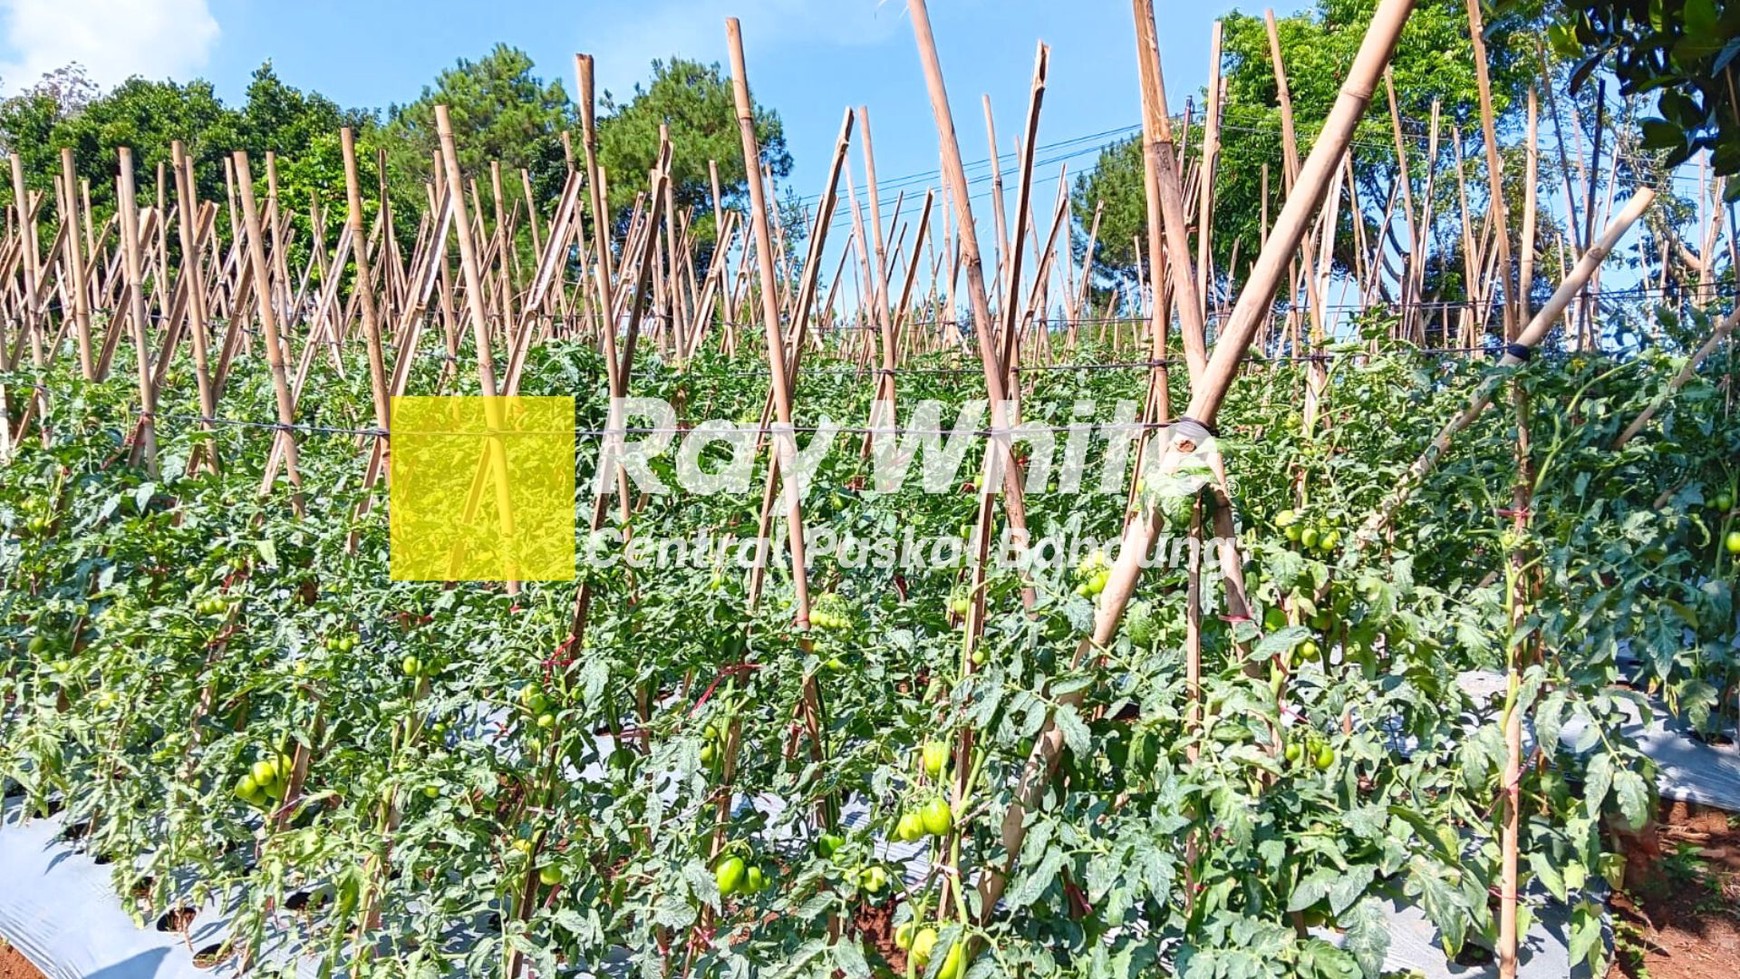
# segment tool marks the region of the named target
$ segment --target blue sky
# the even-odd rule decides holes
[[[937,141],[908,17],[902,0],[501,0],[485,3],[450,0],[312,0],[294,4],[256,0],[0,0],[0,89],[14,91],[47,69],[77,59],[104,85],[138,72],[149,77],[209,77],[226,100],[239,100],[251,70],[268,57],[289,83],[317,89],[345,105],[379,106],[412,98],[441,68],[502,41],[529,51],[542,73],[573,87],[571,54],[582,50],[596,55],[601,85],[623,96],[643,77],[652,58],[676,55],[725,62],[724,17],[735,14],[743,21],[750,79],[757,99],[781,112],[795,165],[790,184],[802,197],[817,194],[845,107],[868,105],[881,182],[936,169]],[[1040,152],[1038,207],[1044,207],[1062,165],[1075,172],[1091,163],[1101,139],[1079,139],[1131,126],[1140,120],[1130,7],[1126,0],[931,0],[931,13],[966,160],[988,156],[980,95],[990,94],[1004,151],[1009,153],[1023,120],[1036,42],[1051,44],[1051,70],[1038,144],[1081,141]],[[1222,0],[1156,0],[1169,97],[1177,108],[1206,81],[1210,23],[1236,4]]]

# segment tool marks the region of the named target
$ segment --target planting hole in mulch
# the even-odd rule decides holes
[[[190,907],[179,907],[166,912],[159,918],[156,924],[156,929],[161,932],[170,932],[185,933],[188,929],[196,916],[196,910]]]
[[[213,968],[226,960],[233,954],[234,950],[228,942],[209,945],[195,952],[193,958],[193,963],[197,968],[204,969]]]
[[[1676,802],[1664,803],[1657,823],[1627,842],[1626,887],[1611,900],[1615,918],[1617,967],[1615,974],[1630,979],[1695,979],[1740,975],[1740,816],[1711,808]]]

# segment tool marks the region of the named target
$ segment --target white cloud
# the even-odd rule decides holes
[[[206,0],[0,0],[0,89],[13,92],[28,87],[44,74],[77,61],[100,86],[109,87],[134,75],[183,78],[203,67],[220,30]]]
[[[905,4],[894,0],[649,0],[644,3],[619,5],[624,14],[581,36],[580,50],[593,53],[597,60],[598,86],[626,99],[636,81],[644,81],[650,61],[678,56],[727,64],[725,20],[733,15],[741,20],[752,79],[756,54],[799,43],[841,46],[876,44],[906,25]]]

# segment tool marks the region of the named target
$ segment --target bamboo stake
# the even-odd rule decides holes
[[[1159,302],[1163,263],[1168,272],[1179,319],[1180,333],[1187,367],[1193,383],[1199,378],[1207,360],[1203,310],[1192,266],[1176,151],[1166,103],[1153,0],[1133,0],[1142,97],[1145,165],[1150,173],[1146,182],[1150,194],[1148,240],[1155,316],[1159,317],[1166,304]],[[1164,360],[1164,341],[1156,344],[1154,360]],[[1157,318],[1153,325],[1157,336],[1165,331],[1165,323]]]
[[[186,285],[188,293],[187,313],[203,427],[212,437],[206,444],[205,453],[213,471],[217,472],[219,466],[214,425],[217,401],[210,374],[208,347],[208,326],[205,313],[205,288],[201,271],[199,237],[195,231],[194,216],[197,210],[197,192],[192,163],[181,140],[172,142],[172,158],[178,203],[178,228],[183,260],[181,279]]]
[[[761,314],[765,331],[777,422],[778,455],[783,452],[788,461],[795,459],[796,445],[790,430],[793,422],[790,376],[787,372],[785,340],[780,327],[772,243],[768,223],[765,187],[754,175],[759,172],[760,151],[756,138],[754,114],[747,81],[740,24],[734,17],[726,20],[734,96],[746,171],[749,175],[751,219],[761,291]],[[788,469],[785,478],[788,541],[795,595],[795,626],[800,631],[808,631],[810,607],[801,500],[794,472]]]
[[[376,426],[381,432],[374,440],[373,455],[378,461],[371,464],[365,475],[363,504],[367,505],[366,491],[373,486],[379,472],[390,472],[388,430],[391,425],[384,352],[382,346],[379,317],[375,302],[373,279],[364,232],[364,218],[360,182],[357,166],[354,133],[350,127],[341,128],[341,143],[346,183],[347,221],[352,240],[364,243],[354,248],[355,280],[353,290],[357,300],[366,342],[371,392],[374,405]]]
[[[1552,296],[1510,346],[1500,363],[1499,367],[1510,367],[1523,362],[1551,328],[1560,314],[1581,291],[1600,264],[1630,227],[1654,201],[1655,191],[1646,187],[1640,189],[1589,248]],[[1401,507],[1435,467],[1455,435],[1476,420],[1492,400],[1499,383],[1509,372],[1496,370],[1478,385],[1465,409],[1448,422],[1398,482],[1390,494],[1361,527],[1350,543],[1350,551],[1358,552],[1382,534]]]
[[[1193,396],[1187,417],[1210,427],[1273,297],[1288,257],[1296,249],[1323,198],[1413,6],[1413,0],[1382,0],[1373,16],[1336,101],[1271,232],[1267,238],[1209,360],[1200,385],[1193,385]],[[1063,737],[1050,718],[1038,734],[1002,824],[1001,841],[1006,863],[986,869],[979,881],[980,921],[988,920],[1004,892],[1027,833],[1027,814],[1042,798],[1063,749]],[[1076,659],[1081,662],[1111,642],[1136,585],[1145,556],[1151,552],[1160,524],[1157,514],[1146,510],[1126,527],[1122,547],[1103,591],[1092,635],[1079,646]],[[1179,454],[1171,448],[1158,460],[1161,473],[1177,467]],[[1058,697],[1059,703],[1080,704],[1083,694],[1076,692]],[[914,23],[921,23],[922,0],[914,0]]]
[[[155,434],[156,405],[146,324],[147,314],[143,294],[138,221],[132,156],[130,148],[120,147],[119,152],[119,174],[117,188],[117,204],[122,232],[122,253],[125,266],[125,283],[128,307],[127,317],[132,329],[141,408],[134,454],[136,460],[141,453],[148,473],[157,476],[157,448]]]
[[[233,159],[250,262],[255,284],[253,289],[267,349],[267,359],[274,387],[279,427],[274,434],[274,453],[280,450],[293,487],[292,506],[298,517],[303,516],[304,508],[294,429],[294,401],[289,388],[278,320],[268,285],[270,276],[259,216],[257,212],[248,154],[239,150],[234,152]],[[263,496],[270,492],[276,474],[269,466],[258,491]]]
[[[1500,272],[1496,279],[1504,298],[1503,308],[1504,335],[1507,340],[1514,339],[1518,321],[1515,288],[1511,285],[1512,261],[1507,211],[1502,185],[1503,169],[1497,139],[1480,0],[1465,0],[1472,42],[1490,189],[1489,210],[1495,223],[1498,264]]]
[[[89,294],[85,276],[84,262],[79,251],[79,223],[78,198],[75,187],[76,168],[72,147],[62,147],[60,155],[67,210],[65,225],[69,231],[66,242],[67,267],[81,376],[87,382],[96,377],[91,347]]]

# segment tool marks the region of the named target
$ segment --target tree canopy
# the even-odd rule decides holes
[[[387,109],[384,139],[393,172],[420,182],[429,175],[433,157],[439,146],[434,109],[437,104],[447,104],[454,131],[460,169],[486,186],[489,163],[496,160],[511,174],[524,167],[540,190],[547,194],[560,187],[566,165],[561,136],[578,125],[574,105],[560,81],[545,80],[534,73],[534,63],[524,51],[499,43],[484,57],[476,61],[462,59],[445,71],[412,102]]]
[[[1672,167],[1701,151],[1710,150],[1712,171],[1719,175],[1740,174],[1740,80],[1735,61],[1740,55],[1740,3],[1721,0],[1552,0],[1547,7],[1553,22],[1549,32],[1556,53],[1576,63],[1570,79],[1573,90],[1580,89],[1602,68],[1611,70],[1625,96],[1657,95],[1657,115],[1641,122],[1644,147],[1665,152],[1664,165]],[[1728,181],[1729,199],[1740,197],[1740,181]],[[1509,0],[1510,6],[1522,6],[1532,0]]]
[[[731,84],[719,66],[680,59],[652,63],[652,78],[646,86],[637,84],[629,100],[619,104],[608,91],[601,100],[605,114],[598,124],[599,159],[611,177],[609,206],[622,221],[658,153],[660,124],[668,127],[673,144],[671,175],[674,203],[679,210],[693,207],[704,231],[710,234],[713,205],[709,160],[717,165],[721,195],[727,205],[740,200],[749,190]],[[792,163],[778,113],[758,104],[755,108],[756,133],[763,163],[777,178],[789,175]]]
[[[1230,265],[1236,243],[1241,267],[1255,255],[1261,233],[1263,170],[1267,166],[1270,213],[1277,211],[1284,197],[1282,114],[1264,19],[1235,12],[1223,19],[1223,73],[1226,83],[1220,157],[1216,173],[1213,242],[1216,271],[1238,275]],[[1466,134],[1479,128],[1479,95],[1464,0],[1422,0],[1406,24],[1391,66],[1401,122],[1412,164],[1420,164],[1433,104],[1438,103],[1446,144],[1453,126]],[[1318,0],[1316,8],[1276,21],[1302,160],[1333,104],[1377,4],[1375,0]],[[1132,275],[1139,257],[1136,241],[1145,241],[1146,218],[1141,139],[1134,137],[1105,146],[1094,169],[1075,179],[1072,207],[1083,228],[1090,224],[1097,205],[1104,206],[1096,256],[1102,270],[1116,278]],[[1512,15],[1489,22],[1486,34],[1494,109],[1503,124],[1512,118],[1540,67],[1525,17]],[[1354,137],[1353,151],[1362,199],[1383,205],[1397,177],[1393,130],[1381,90]],[[1199,110],[1191,126],[1202,125]],[[1075,244],[1085,249],[1085,234]]]
[[[576,107],[561,82],[541,77],[526,52],[499,44],[478,60],[461,59],[443,71],[413,101],[376,110],[346,108],[316,91],[293,88],[266,62],[255,71],[240,104],[225,105],[210,82],[132,78],[102,93],[77,65],[52,73],[18,95],[0,101],[0,150],[21,155],[31,186],[46,190],[60,168],[60,148],[72,146],[80,176],[90,180],[93,205],[100,214],[113,208],[117,148],[131,147],[143,186],[180,138],[195,161],[199,190],[206,199],[224,198],[223,159],[238,148],[258,157],[276,153],[280,192],[302,221],[312,195],[319,195],[332,230],[342,215],[343,174],[338,129],[355,128],[365,184],[377,181],[376,155],[385,154],[389,195],[405,204],[420,206],[438,142],[434,106],[448,105],[462,171],[476,179],[487,201],[492,193],[488,165],[500,161],[510,197],[518,198],[519,168],[525,168],[545,201],[559,191],[567,166],[562,136],[579,128]],[[620,222],[656,159],[660,123],[669,126],[676,149],[672,162],[674,199],[679,208],[694,207],[702,239],[711,237],[713,201],[708,161],[717,162],[722,195],[728,203],[741,199],[747,188],[729,80],[718,66],[676,59],[652,62],[650,79],[623,102],[603,94],[599,130],[601,163],[610,175],[611,208]],[[757,106],[757,124],[764,162],[777,177],[788,176],[792,163],[777,112]],[[0,179],[0,203],[11,199],[10,181]],[[257,161],[253,177],[264,187],[265,167]]]

